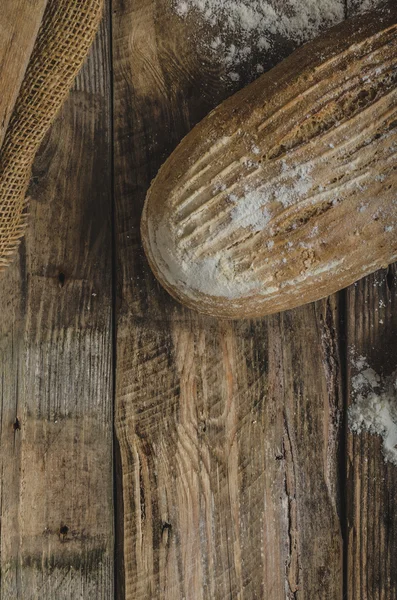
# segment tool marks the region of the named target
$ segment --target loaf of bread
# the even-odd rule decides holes
[[[161,168],[147,195],[141,225],[143,246],[154,274],[169,293],[184,304],[203,313],[226,318],[257,317],[287,309],[322,298],[397,259],[397,3],[393,0],[375,11],[347,21],[299,49],[276,67],[221,104],[187,135]]]

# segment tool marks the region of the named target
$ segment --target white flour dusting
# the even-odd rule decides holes
[[[264,55],[283,39],[295,46],[315,37],[322,29],[342,21],[344,17],[344,2],[340,0],[285,0],[281,3],[275,0],[175,0],[174,9],[181,18],[185,18],[190,14],[197,15],[214,30],[214,36],[208,44],[210,50],[222,58],[231,81],[239,81],[238,66],[252,60],[252,55]],[[257,74],[263,71],[262,65],[258,64],[256,68]]]
[[[282,203],[285,208],[294,204],[312,188],[313,184],[313,180],[311,176],[313,165],[309,163],[292,167],[287,165],[286,161],[283,161],[282,168],[284,173],[287,173],[291,179],[289,185],[279,185],[277,192],[277,199]]]
[[[344,258],[317,265],[308,257],[310,269],[304,268],[298,276],[286,282],[278,282],[275,274],[270,274],[265,282],[262,276],[258,278],[255,269],[238,267],[232,253],[226,251],[222,247],[210,256],[192,255],[184,245],[179,245],[178,236],[183,235],[183,230],[177,229],[178,233],[174,232],[166,218],[148,231],[152,242],[152,247],[156,254],[156,260],[167,274],[166,278],[172,285],[212,296],[219,296],[230,300],[239,299],[253,295],[271,296],[286,288],[292,288],[309,276],[320,277],[326,272],[340,268]],[[279,211],[293,206],[308,194],[313,187],[312,164],[292,165],[283,160],[279,175],[256,187],[246,185],[242,193],[228,195],[230,210],[227,221],[222,224],[222,238],[227,239],[240,229],[244,229],[254,233],[264,232],[269,234],[271,230],[267,231],[275,214]],[[283,254],[275,265],[275,271],[282,269],[289,260]],[[225,191],[227,185],[220,181],[214,185],[213,193]],[[274,245],[274,241],[265,238],[265,242],[270,250]],[[286,252],[293,244],[288,243]]]
[[[195,290],[200,293],[227,298],[231,300],[260,291],[263,287],[263,282],[250,281],[249,274],[242,274],[240,278],[236,278],[233,262],[228,255],[217,254],[213,256],[193,260],[175,251],[174,237],[166,223],[161,222],[155,229],[149,229],[149,234],[153,240],[152,247],[155,252],[155,260],[162,265],[167,275],[167,280],[173,285]],[[267,288],[263,293],[274,293],[279,288]]]
[[[303,165],[291,166],[287,165],[286,161],[283,161],[281,174],[276,186],[273,180],[263,184],[259,187],[255,189],[251,189],[246,185],[244,196],[238,197],[233,194],[228,198],[234,203],[234,207],[231,213],[231,221],[230,226],[231,230],[235,230],[237,226],[245,228],[249,228],[254,232],[258,232],[263,231],[268,224],[272,217],[270,206],[275,203],[281,203],[284,208],[292,206],[308,193],[313,186],[313,179],[311,175],[312,169],[312,164],[308,163]]]
[[[365,357],[361,356],[352,362],[359,372],[352,379],[352,394],[354,402],[349,408],[348,417],[348,423],[351,431],[358,434],[365,431],[381,436],[383,440],[383,452],[385,460],[397,466],[397,371],[390,376],[383,378],[370,367]]]
[[[244,228],[248,227],[254,232],[258,232],[264,230],[271,218],[271,215],[266,207],[266,198],[261,190],[254,190],[252,191],[247,191],[243,197],[235,199],[235,206],[231,213],[231,223],[234,229],[237,225]]]

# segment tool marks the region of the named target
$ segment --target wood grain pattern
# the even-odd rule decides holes
[[[41,22],[47,0],[2,0],[0,7],[0,83],[1,87],[0,102],[0,149],[2,144],[4,136],[26,69]]]
[[[216,64],[189,40],[189,33],[164,2],[133,1],[113,2],[115,178],[117,269],[117,314],[116,429],[121,452],[124,528],[125,598],[250,599],[340,598],[342,593],[342,539],[340,525],[339,471],[338,466],[342,402],[339,371],[339,306],[335,298],[278,317],[238,323],[222,322],[198,316],[174,303],[157,285],[144,259],[139,236],[139,221],[145,193],[159,166],[191,126],[232,91]]]
[[[380,599],[394,600],[397,596],[397,580],[395,568],[395,558],[397,550],[397,517],[395,509],[395,499],[397,491],[397,472],[395,466],[385,463],[381,448],[381,438],[367,433],[356,434],[348,433],[347,474],[348,558],[348,597],[355,600]],[[366,357],[369,365],[381,376],[390,376],[397,368],[396,342],[397,338],[397,269],[395,265],[359,282],[348,290],[348,348],[353,355]],[[351,392],[351,378],[358,373],[353,364],[348,365],[349,396]]]
[[[109,599],[113,593],[112,450],[112,402],[111,253],[110,121],[109,50],[107,27],[104,23],[88,60],[59,116],[46,139],[35,162],[30,190],[31,202],[30,224],[17,261],[0,279],[2,315],[0,323],[1,473],[1,565],[0,598],[28,600],[39,597],[50,600]]]
[[[122,411],[118,416],[118,428],[124,463],[124,484],[127,598],[284,598],[285,588],[292,599],[299,591],[306,597],[338,598],[341,592],[341,544],[336,470],[341,403],[334,326],[329,320],[333,308],[325,303],[309,310],[305,309],[275,318],[266,323],[222,324],[191,319],[173,324],[170,336],[161,320],[153,326],[137,326],[130,350],[136,358],[133,364],[128,361],[129,355],[120,357],[119,367],[124,370],[135,405],[129,410],[127,392],[122,398]],[[317,332],[312,324],[316,317],[321,324]]]

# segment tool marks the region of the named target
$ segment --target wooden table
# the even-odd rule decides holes
[[[219,65],[197,43],[193,21],[178,19],[168,0],[111,0],[89,59],[35,160],[30,189],[30,225],[16,261],[0,279],[0,428],[1,442],[0,600],[97,600],[114,598],[132,600],[255,600],[393,600],[397,598],[397,468],[383,462],[380,439],[369,434],[353,435],[348,431],[346,415],[351,396],[351,348],[369,358],[379,371],[390,375],[397,365],[397,267],[391,266],[332,297],[289,312],[254,321],[230,322],[201,317],[175,303],[157,284],[146,264],[139,237],[140,212],[148,186],[163,161],[192,126],[229,94],[252,79],[252,72],[233,85]],[[268,68],[293,49],[286,39],[265,62]],[[335,0],[350,14],[359,7],[356,0]]]

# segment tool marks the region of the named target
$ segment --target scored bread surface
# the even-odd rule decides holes
[[[201,312],[227,318],[255,317],[291,308],[324,297],[397,259],[397,5],[390,1],[382,9],[345,22],[296,51],[279,65],[221,104],[189,133],[161,168],[147,195],[141,225],[144,248],[154,274],[169,293],[184,304]]]

